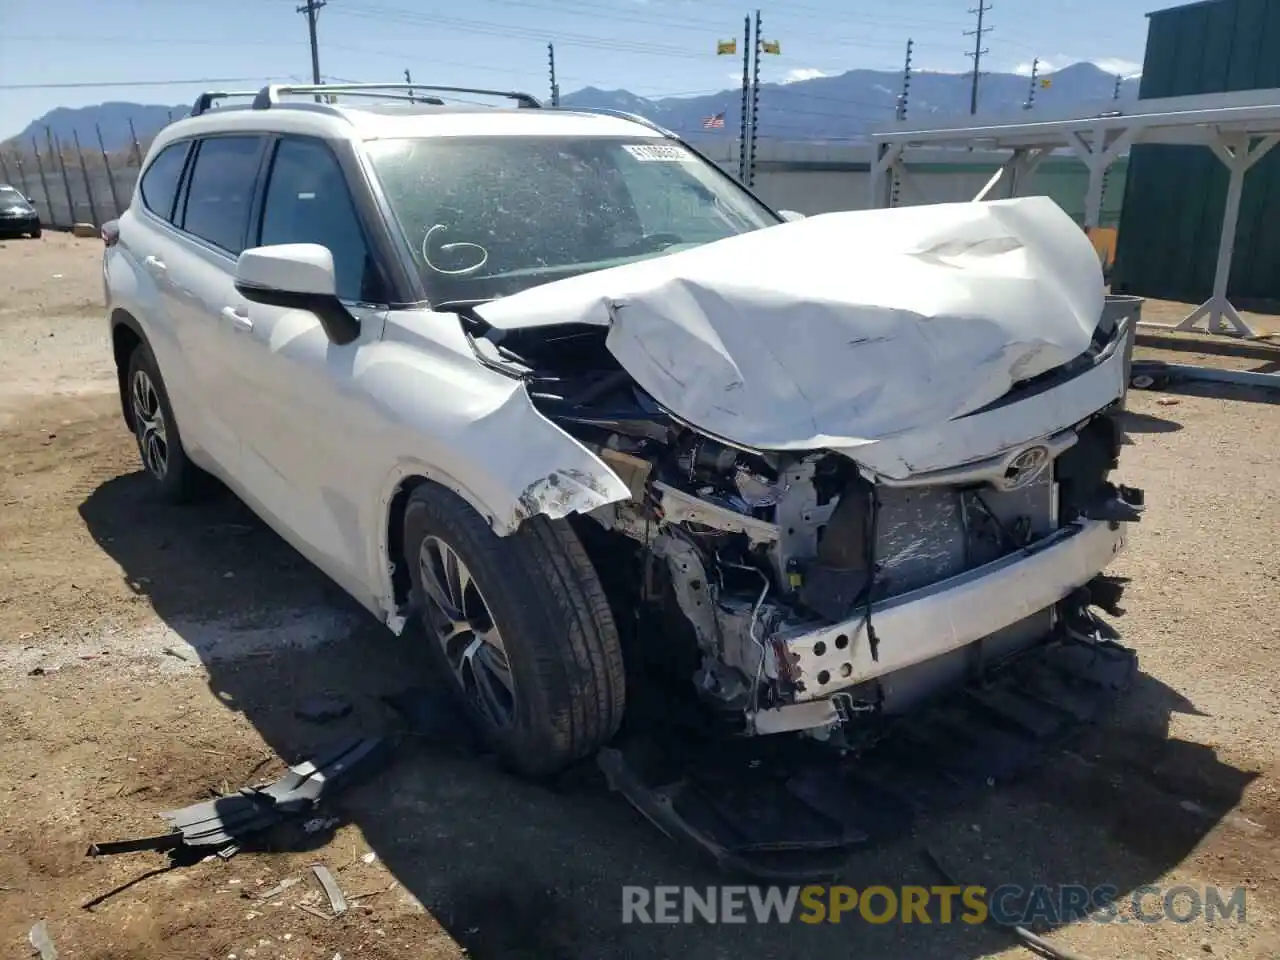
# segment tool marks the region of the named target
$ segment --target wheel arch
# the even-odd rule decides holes
[[[128,388],[127,381],[129,361],[134,351],[140,345],[149,345],[147,338],[136,318],[125,309],[117,308],[111,312],[110,321],[112,351],[117,373],[117,381],[123,417],[130,430],[134,429],[131,405],[128,401]]]
[[[446,472],[417,462],[400,465],[388,478],[379,501],[379,524],[376,558],[384,620],[390,629],[399,635],[409,614],[409,585],[407,559],[404,555],[403,530],[405,513],[411,494],[422,485],[432,484],[450,491],[463,499],[498,536],[507,536],[519,529],[523,522],[536,515],[558,520],[587,512],[629,496],[629,489],[602,463],[604,475],[586,484],[577,471],[556,472],[530,485],[509,508],[496,507],[472,487]]]

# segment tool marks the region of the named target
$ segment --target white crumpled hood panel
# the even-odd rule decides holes
[[[479,314],[499,329],[574,322],[609,325],[608,348],[640,385],[676,415],[714,435],[752,448],[775,449],[855,448],[955,419],[1001,397],[1013,383],[1057,367],[1087,349],[1104,305],[1103,279],[1095,252],[1083,232],[1052,200],[1034,197],[985,203],[960,203],[821,215],[706,245],[696,249],[546,284],[480,307]]]

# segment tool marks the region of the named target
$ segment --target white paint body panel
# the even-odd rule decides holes
[[[955,420],[1005,395],[1013,383],[1058,367],[1087,349],[1104,305],[1103,277],[1091,244],[1069,217],[1048,198],[1037,198],[820,215],[663,257],[539,286],[479,308],[485,319],[501,329],[567,322],[610,325],[608,347],[643,387],[679,417],[715,436],[757,449],[791,450],[840,449],[888,474],[903,474],[917,448],[939,448],[932,436],[953,428]],[[996,453],[991,439],[963,427],[964,444],[942,444],[959,461]],[[1055,406],[1051,394],[1025,404]],[[877,456],[875,446],[884,443],[897,450]],[[1090,413],[1112,398],[1098,395]]]

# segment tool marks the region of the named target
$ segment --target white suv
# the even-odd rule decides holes
[[[526,773],[548,772],[594,752],[618,731],[630,694],[740,736],[798,733],[847,747],[864,721],[905,712],[1011,655],[1061,639],[1064,624],[1078,642],[1102,642],[1083,610],[1116,594],[1098,575],[1119,549],[1141,497],[1106,480],[1117,459],[1127,323],[1106,319],[1100,271],[1087,238],[1043,198],[804,217],[778,214],[680,140],[639,118],[543,108],[525,94],[505,94],[517,107],[451,107],[390,86],[323,87],[326,98],[369,97],[367,106],[308,101],[319,89],[266,87],[246,106],[210,107],[227,93],[202,95],[191,116],[164,129],[149,150],[130,208],[104,231],[106,296],[124,411],[148,473],[166,497],[188,498],[205,472],[221,479],[283,537],[395,631],[425,635],[477,724],[504,758]]]

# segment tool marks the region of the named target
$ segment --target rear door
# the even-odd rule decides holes
[[[237,485],[241,443],[227,413],[227,396],[232,384],[232,341],[236,334],[233,309],[246,303],[233,289],[236,259],[245,246],[255,185],[267,139],[258,134],[213,136],[198,142],[188,168],[184,188],[176,203],[174,222],[181,234],[173,242],[165,243],[160,270],[166,277],[165,295],[172,324],[182,353],[187,357],[191,382],[186,388],[192,393],[202,420],[204,446],[230,483]]]
[[[158,363],[186,447],[196,455],[206,447],[206,416],[192,372],[192,360],[179,336],[179,298],[173,275],[169,267],[174,246],[183,242],[176,220],[181,212],[178,206],[184,175],[194,143],[188,140],[169,144],[153,158],[139,178],[138,198],[121,217],[118,244],[107,251],[107,259],[123,258],[129,268],[116,270],[116,264],[108,263],[115,301],[139,320]]]
[[[247,330],[235,339],[231,407],[235,428],[242,440],[242,473],[250,493],[294,535],[295,544],[344,586],[364,580],[367,566],[367,519],[361,515],[377,465],[361,461],[359,440],[379,428],[372,404],[356,385],[362,350],[381,339],[384,311],[374,305],[386,302],[386,282],[375,262],[342,167],[329,144],[315,137],[281,136],[273,147],[253,245],[313,243],[328,247],[334,258],[338,296],[362,323],[356,341],[343,345],[332,344],[314,313],[245,302]]]

